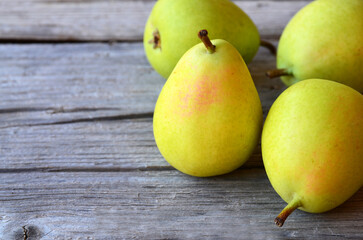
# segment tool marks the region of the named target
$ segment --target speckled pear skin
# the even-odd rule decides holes
[[[258,143],[262,127],[262,109],[260,100],[256,89],[246,65],[238,52],[233,46],[224,40],[211,40],[216,47],[215,53],[208,53],[205,46],[201,43],[193,47],[182,57],[165,84],[158,98],[154,112],[153,125],[155,141],[163,157],[173,166],[182,172],[193,176],[204,177],[219,175],[233,171],[247,161]]]
[[[362,19],[363,13],[363,0],[318,0],[309,4],[297,13],[288,24],[282,34],[279,44],[277,54],[277,68],[282,69],[286,69],[294,76],[285,76],[281,77],[282,81],[289,86],[301,80],[313,78],[329,79],[350,86],[363,94],[363,23]]]
[[[152,11],[147,21],[144,32],[144,47],[147,58],[154,69],[166,79],[167,79],[175,66],[184,53],[192,47],[200,42],[195,36],[200,29],[208,29],[211,39],[224,39],[236,47],[244,59],[248,64],[256,54],[260,44],[260,38],[257,28],[248,15],[232,2],[228,0],[158,0],[154,6]],[[157,46],[152,43],[156,30],[160,38],[160,45]]]
[[[261,144],[264,166],[271,184],[278,194],[288,203],[294,200],[301,203],[300,209],[309,212],[316,213],[325,212],[338,206],[347,200],[363,186],[363,96],[355,90],[342,84],[326,80],[313,79],[302,81],[290,87],[279,96],[270,109],[264,125]]]

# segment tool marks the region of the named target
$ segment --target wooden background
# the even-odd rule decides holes
[[[159,153],[153,138],[152,119],[154,105],[165,80],[154,71],[146,60],[141,43],[144,25],[155,1],[147,0],[131,1],[83,0],[0,0],[0,239],[218,239],[363,239],[363,191],[361,190],[346,203],[332,211],[322,214],[310,214],[300,211],[293,212],[283,228],[277,228],[272,221],[286,204],[273,190],[264,171],[259,146],[251,158],[242,168],[223,176],[208,178],[195,178],[183,174],[170,167]],[[277,45],[279,37],[288,20],[302,7],[311,1],[249,0],[234,1],[249,14],[258,27],[263,38]],[[261,49],[249,67],[262,101],[265,117],[274,99],[286,88],[278,79],[268,80],[263,73],[275,66],[275,58],[265,49]]]

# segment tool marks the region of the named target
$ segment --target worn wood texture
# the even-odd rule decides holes
[[[279,198],[270,185],[263,169],[244,169],[221,177],[205,178],[193,178],[175,171],[84,172],[69,172],[45,173],[37,172],[0,174],[1,228],[3,240],[14,239],[24,239],[24,232],[35,239],[344,239],[361,239],[363,226],[363,191],[359,192],[345,204],[330,212],[323,214],[310,214],[299,211],[294,212],[287,221],[284,227],[280,229],[274,226],[273,219],[284,206],[283,201]]]
[[[73,0],[0,0],[0,39],[4,40],[67,41],[106,41],[111,40],[130,41],[141,40],[143,33],[145,23],[155,2],[156,1],[135,1],[89,0],[85,1]],[[235,3],[245,11],[250,16],[257,26],[262,36],[276,36],[280,35],[287,22],[297,11],[311,1],[262,1],[235,1]]]
[[[153,139],[151,118],[156,100],[165,80],[152,70],[145,57],[140,43],[123,44],[67,44],[1,45],[0,50],[5,53],[0,57],[0,63],[3,67],[2,76],[0,80],[0,137],[2,158],[12,160],[4,162],[0,169],[27,169],[40,168],[45,171],[57,169],[82,168],[147,168],[167,165],[158,152]],[[265,115],[274,100],[285,88],[279,79],[270,80],[264,75],[265,71],[273,67],[274,57],[265,49],[261,49],[253,62],[249,66],[259,92]],[[244,167],[262,167],[260,148],[257,148],[255,153]],[[67,159],[63,159],[66,153]]]
[[[115,120],[95,121],[90,121],[68,124],[52,124],[46,125],[13,127],[0,130],[0,162],[1,160],[0,172],[35,171],[120,171],[160,169],[158,170],[172,169],[159,153],[154,140],[152,129],[152,118],[144,119]],[[244,168],[262,167],[262,163],[260,146],[258,146],[253,155],[243,167]]]
[[[162,158],[157,149],[153,138],[151,118],[156,100],[165,80],[152,70],[145,57],[140,43],[123,43],[121,44],[63,44],[1,45],[0,49],[4,54],[0,56],[0,63],[3,67],[2,76],[0,80],[0,140],[2,144],[1,153],[3,161],[1,169],[5,171],[41,169],[47,171],[75,168],[119,169],[167,167],[167,163]],[[265,115],[274,100],[285,88],[279,79],[269,80],[263,73],[274,65],[274,57],[265,49],[261,49],[253,62],[249,66],[259,92]],[[252,157],[243,167],[262,167],[260,147],[258,147]]]
[[[141,43],[129,43],[105,44],[100,43],[96,44],[62,44],[0,45],[0,64],[1,68],[0,89],[0,117],[0,129],[12,126],[45,124],[78,121],[120,119],[151,116],[159,93],[165,81],[151,67],[145,57]],[[279,79],[270,80],[263,74],[268,70],[275,67],[275,57],[262,47],[254,60],[249,66],[253,78],[258,89],[265,114],[275,99],[285,88]]]
[[[124,44],[62,44],[2,45],[0,90],[0,161],[1,165],[0,174],[0,239],[24,239],[24,234],[35,239],[158,239],[271,239],[312,237],[322,239],[361,238],[363,198],[362,191],[345,204],[329,213],[314,215],[298,211],[291,216],[283,229],[277,229],[272,221],[285,204],[272,189],[264,172],[259,147],[243,168],[230,174],[213,178],[201,179],[189,177],[178,172],[168,165],[158,152],[153,139],[151,118],[155,100],[164,82],[148,65],[140,43]],[[284,88],[279,80],[269,81],[263,72],[274,65],[274,58],[265,49],[261,49],[253,63],[249,65],[266,112],[274,100]]]
[[[281,230],[274,226],[273,219],[285,205],[270,185],[263,168],[260,145],[245,166],[230,174],[211,178],[196,178],[187,176],[173,169],[161,156],[154,142],[152,131],[152,115],[156,99],[165,81],[149,65],[144,55],[141,41],[144,23],[155,1],[107,0],[12,0],[0,0],[0,43],[0,78],[0,240],[95,239],[336,239],[363,239],[363,191],[361,190],[345,204],[327,213],[321,214],[310,214],[299,211],[294,212]],[[247,12],[257,24],[262,35],[277,45],[277,39],[287,22],[295,12],[310,1],[255,0],[234,1]],[[269,80],[263,73],[275,66],[275,58],[265,49],[261,49],[249,67],[261,99],[265,116],[274,100],[285,88],[279,79]],[[124,43],[59,43],[67,41],[106,41],[110,40],[129,41]],[[54,40],[57,44],[37,44]],[[28,44],[8,44],[23,41]]]

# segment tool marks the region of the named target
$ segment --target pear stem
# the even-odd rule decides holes
[[[207,49],[207,51],[210,53],[214,53],[215,51],[215,47],[216,49],[215,45],[213,45],[208,36],[208,34],[207,30],[200,30],[198,34],[198,36],[204,44]]]
[[[277,52],[276,48],[272,43],[265,40],[260,40],[260,46],[264,47],[268,49],[272,55],[276,56],[276,52]]]
[[[282,227],[284,223],[287,218],[293,211],[302,206],[300,199],[297,195],[295,195],[291,202],[287,205],[275,219],[274,221],[275,223],[278,227]]]
[[[283,76],[291,76],[292,74],[286,69],[273,69],[275,70],[270,70],[266,72],[266,77],[267,75],[270,79]]]

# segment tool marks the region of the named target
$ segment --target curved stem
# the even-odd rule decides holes
[[[272,43],[265,40],[260,40],[260,46],[267,48],[271,53],[272,54],[275,56],[276,56],[276,52],[277,52],[276,48]]]
[[[207,51],[210,53],[214,53],[215,51],[215,47],[216,49],[215,45],[213,45],[208,36],[208,34],[207,30],[201,30],[200,32],[199,30],[198,36],[204,44],[207,49]]]
[[[266,72],[266,76],[267,76],[272,79],[273,78],[279,77],[282,76],[291,76],[292,74],[286,69],[273,69],[275,70],[270,70]]]
[[[285,221],[290,214],[296,209],[302,206],[300,199],[297,195],[295,195],[291,202],[287,205],[275,219],[274,221],[275,223],[278,227],[282,227]]]

